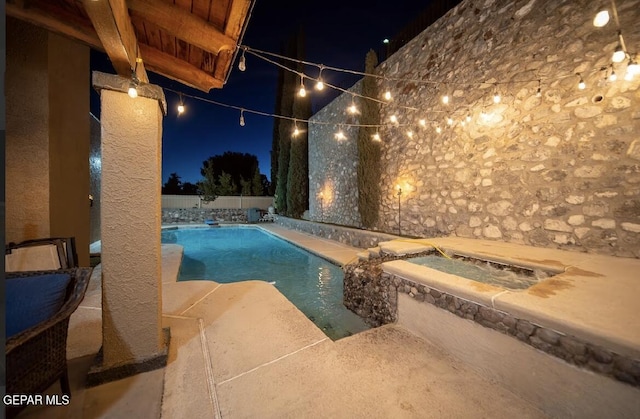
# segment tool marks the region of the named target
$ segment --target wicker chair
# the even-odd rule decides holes
[[[78,267],[78,259],[74,237],[56,237],[52,238],[44,238],[24,241],[19,243],[10,243],[5,246],[5,268],[7,272],[40,270],[51,269],[68,269]],[[39,249],[48,249],[48,252],[55,252],[55,257],[43,265],[42,254],[32,253],[36,256],[31,256],[30,251],[36,251]]]
[[[66,349],[69,318],[83,300],[91,274],[93,268],[76,268],[67,270],[20,272],[7,273],[6,278],[22,278],[38,276],[49,274],[66,274],[70,276],[62,306],[52,317],[7,339],[6,346],[6,394],[35,394],[42,393],[59,379],[63,394],[70,394],[67,366]],[[7,417],[15,416],[23,408],[19,406],[7,406]]]

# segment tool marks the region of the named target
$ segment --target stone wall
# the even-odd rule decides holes
[[[312,117],[311,121],[332,121],[336,123],[322,124],[309,124],[309,203],[310,207],[309,216],[310,220],[353,226],[360,226],[360,216],[358,210],[358,199],[357,166],[358,158],[357,139],[358,129],[348,124],[359,124],[358,115],[350,115],[346,110],[355,99],[352,94],[345,93],[337,98],[328,106],[324,108]],[[361,82],[357,82],[349,91],[359,94],[361,87]],[[338,130],[342,131],[346,138],[341,140],[334,138]]]
[[[386,124],[392,114],[398,115],[399,125],[382,127],[383,168],[379,231],[395,232],[400,222],[402,234],[427,237],[451,235],[640,258],[640,85],[640,74],[630,82],[623,78],[628,60],[614,66],[618,79],[614,83],[606,80],[618,38],[614,19],[604,28],[595,28],[591,23],[601,4],[587,0],[562,1],[550,0],[465,0],[378,67],[380,92],[390,87],[395,99],[381,109],[381,120]],[[325,220],[333,223],[358,226],[355,128],[350,129],[347,140],[338,143],[333,137],[335,126],[325,125],[310,131],[311,214],[319,205],[318,195],[322,187],[337,193],[323,195]],[[627,48],[635,55],[640,44],[640,0],[617,1],[621,28]],[[347,122],[344,110],[352,98],[345,93],[313,117],[318,121]],[[584,90],[577,89],[580,76],[588,85]],[[451,98],[447,106],[440,100],[445,93]],[[496,91],[501,97],[499,104],[492,101]],[[347,191],[353,194],[353,203],[343,195]],[[399,201],[396,186],[403,188]]]
[[[576,337],[546,328],[502,311],[471,301],[467,300],[383,271],[381,264],[388,261],[420,256],[424,254],[413,254],[405,256],[397,256],[382,254],[375,258],[347,266],[345,270],[344,287],[344,305],[362,317],[369,324],[374,327],[395,322],[397,318],[398,300],[398,293],[403,293],[424,304],[431,304],[458,316],[512,337],[543,352],[561,359],[569,363],[596,373],[608,376],[636,387],[640,387],[640,361],[618,354],[607,348],[587,342]]]
[[[168,209],[162,208],[162,225],[177,224],[203,224],[206,219],[214,220],[224,222],[247,223],[247,210],[237,209],[200,209],[196,208],[176,209]]]

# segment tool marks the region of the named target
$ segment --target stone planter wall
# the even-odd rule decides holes
[[[346,267],[344,283],[344,303],[348,308],[364,318],[367,323],[375,327],[383,324],[392,323],[397,320],[397,307],[398,293],[403,293],[424,304],[431,304],[458,316],[517,339],[539,350],[572,364],[640,388],[640,360],[628,358],[608,349],[560,332],[539,326],[530,321],[518,318],[508,313],[451,295],[418,283],[383,272],[381,263],[392,260],[421,256],[413,254],[401,257],[386,255]]]
[[[400,222],[402,234],[423,237],[458,236],[639,258],[640,254],[640,74],[631,81],[623,80],[628,60],[614,66],[618,81],[605,81],[618,38],[614,20],[602,28],[595,28],[591,21],[603,3],[586,0],[559,1],[553,0],[465,0],[377,67],[380,92],[390,88],[394,99],[381,108],[382,166],[382,188],[379,231],[396,232]],[[337,142],[333,135],[342,123],[357,122],[344,111],[352,96],[345,92],[311,119],[335,124],[310,126],[310,214],[333,223],[357,226],[356,128],[344,129],[348,139]],[[640,47],[640,0],[617,2],[621,28],[626,44],[634,57]],[[584,90],[577,89],[580,76],[587,84]],[[398,125],[389,124],[391,114],[398,116]],[[445,93],[451,98],[447,106],[440,100]],[[493,94],[500,93],[501,102],[493,103]],[[430,85],[408,80],[434,80]],[[403,187],[399,203],[396,186]],[[321,205],[319,192],[324,191]]]
[[[355,247],[362,248],[368,248],[377,246],[378,242],[397,239],[397,236],[393,236],[388,234],[335,225],[320,223],[309,221],[289,218],[281,216],[277,216],[276,222],[281,225],[290,229],[312,234],[317,236],[336,241]]]

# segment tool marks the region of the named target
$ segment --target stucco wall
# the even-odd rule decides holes
[[[159,355],[162,346],[161,321],[161,246],[160,242],[161,220],[161,154],[162,114],[157,100],[140,97],[132,99],[127,94],[103,89],[101,94],[102,152],[101,217],[102,231],[101,256],[103,280],[103,337],[104,367],[109,368],[124,364],[141,362]]]
[[[50,236],[49,209],[49,152],[48,135],[49,109],[47,95],[49,80],[47,75],[48,57],[47,51],[48,37],[47,31],[7,16],[6,67],[5,87],[6,91],[6,170],[5,174],[6,196],[6,242],[17,242],[28,239]]]
[[[388,126],[381,130],[383,155],[382,197],[379,230],[397,232],[399,219],[404,235],[472,237],[640,258],[640,114],[640,75],[632,81],[623,80],[627,62],[615,65],[618,81],[611,82],[604,80],[617,40],[617,29],[613,19],[605,28],[596,28],[591,24],[600,4],[589,1],[521,0],[506,2],[491,0],[465,0],[378,67],[380,92],[390,86],[395,100],[381,108],[381,121],[387,122],[392,114],[398,115],[401,127]],[[640,44],[640,0],[617,1],[621,27],[627,47],[634,54]],[[347,153],[324,169],[338,182],[337,190],[354,184],[354,178],[332,168],[348,166],[355,158]],[[346,93],[316,115],[318,119],[333,118],[337,123],[344,121],[344,103],[350,99]],[[328,142],[330,133],[311,131],[310,144]],[[579,91],[577,72],[583,76],[588,88]],[[347,217],[330,221],[353,226],[353,220]],[[402,185],[400,216],[398,208],[397,184]],[[492,98],[497,88],[503,100],[495,105]],[[431,83],[391,80],[395,78],[436,81]],[[451,96],[450,105],[442,104],[441,95]],[[418,124],[420,117],[429,121],[425,129]],[[405,134],[409,127],[415,133],[411,139]],[[453,118],[454,125],[447,125],[446,118]],[[346,145],[333,143],[335,149]],[[310,185],[318,185],[315,176]]]

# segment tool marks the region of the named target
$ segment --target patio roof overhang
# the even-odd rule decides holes
[[[214,88],[222,88],[228,77],[241,40],[249,20],[254,0],[40,0],[8,0],[6,6],[7,15],[23,20],[82,42],[93,48],[107,53],[118,75],[129,78],[135,73],[139,81],[148,82],[147,71],[154,72],[199,90],[206,92]]]

